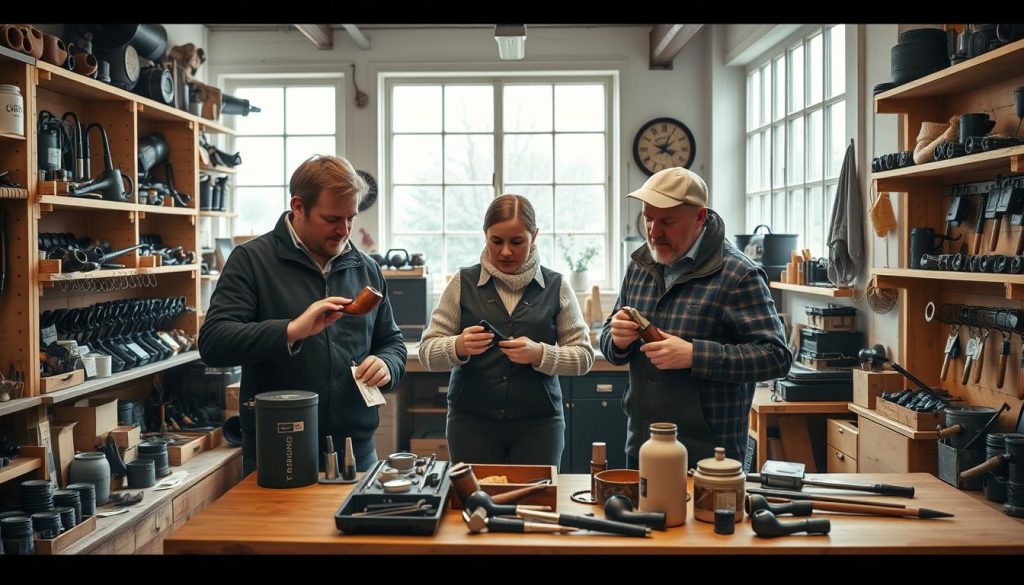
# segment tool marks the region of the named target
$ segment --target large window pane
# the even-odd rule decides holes
[[[762,138],[761,142],[762,148],[762,160],[760,165],[761,171],[761,189],[771,189],[771,180],[770,173],[772,168],[771,163],[772,152],[771,147],[771,130],[769,126],[762,134]]]
[[[544,266],[554,269],[555,265],[554,263],[558,257],[554,249],[554,236],[541,232],[536,241],[540,263]]]
[[[486,210],[493,199],[493,189],[489,186],[484,187],[445,187],[445,230],[450,231],[481,231]]]
[[[846,129],[845,101],[840,101],[828,107],[828,126],[829,146],[827,155],[826,178],[833,178],[838,177],[847,146]]]
[[[821,102],[822,98],[824,81],[824,71],[823,38],[821,34],[816,34],[810,40],[808,44],[809,51],[808,68],[808,105],[812,105]]]
[[[603,232],[607,224],[605,215],[607,197],[603,185],[595,186],[581,186],[561,185],[556,188],[555,195],[555,229],[559,232]]]
[[[800,234],[800,238],[798,238],[798,248],[801,249],[805,246],[807,228],[805,224],[805,210],[804,189],[797,189],[789,192],[788,204],[789,210],[789,232]]]
[[[761,196],[754,196],[747,199],[747,233],[751,233],[755,227],[761,223]]]
[[[825,191],[826,195],[823,208],[824,214],[824,226],[826,233],[825,245],[828,246],[828,237],[829,235],[827,231],[831,225],[832,212],[835,202],[838,183],[825,184]]]
[[[603,281],[606,277],[606,255],[604,235],[576,235],[572,236],[556,235],[555,240],[555,258],[552,268],[561,273],[568,279],[571,269],[564,256],[563,246],[567,249],[570,256],[574,261],[580,259],[587,248],[593,247],[597,251],[595,256],[590,261],[588,267],[588,278],[592,281]]]
[[[807,227],[807,245],[816,257],[826,253],[824,239],[824,223],[823,196],[821,187],[817,186],[809,188],[807,200],[808,204],[806,215]]]
[[[823,153],[823,114],[821,109],[816,109],[807,116],[807,128],[806,177],[806,181],[814,181],[822,179]]]
[[[329,136],[305,137],[286,137],[285,170],[285,183],[289,182],[291,175],[300,164],[316,154],[336,156],[336,140],[335,135]],[[247,166],[243,164],[241,168]]]
[[[846,63],[845,54],[845,25],[837,25],[828,29],[829,39],[829,68],[828,72],[829,90],[826,95],[830,98],[845,92],[845,80],[846,74],[845,67]]]
[[[789,221],[786,212],[786,199],[785,192],[781,191],[773,192],[772,199],[772,212],[771,224],[774,230],[781,232],[785,232],[790,229],[788,225]]]
[[[482,183],[490,185],[493,177],[493,163],[494,159],[493,144],[493,138],[489,135],[445,135],[445,181],[451,183]]]
[[[603,134],[555,134],[555,181],[562,182],[584,181],[589,182],[605,182],[605,142]]]
[[[781,55],[773,61],[774,87],[773,110],[773,120],[780,120],[786,115],[786,62],[785,55]]]
[[[506,85],[503,94],[503,123],[505,132],[526,132],[551,131],[553,127],[552,120],[552,85]]]
[[[804,108],[804,52],[802,44],[791,49],[789,53],[789,107],[788,112],[793,113]]]
[[[392,216],[397,232],[406,231],[442,231],[442,188],[437,186],[396,186],[393,191],[392,206]]]
[[[393,106],[392,131],[397,132],[440,132],[442,128],[442,96],[441,87],[436,85],[402,85],[394,88],[393,95]]]
[[[773,127],[773,148],[771,152],[772,168],[772,187],[775,188],[785,186],[785,155],[785,144],[786,134],[784,125],[780,124]]]
[[[244,164],[239,167],[238,185],[282,185],[286,183],[283,166],[285,162],[283,138],[277,137],[239,137],[235,139],[235,148],[243,155]]]
[[[444,126],[446,132],[492,132],[494,128],[493,97],[493,85],[449,85],[444,88]]]
[[[504,139],[504,178],[506,183],[527,182],[552,182],[553,176],[553,150],[551,134],[527,134],[523,135],[506,135]]]
[[[441,135],[397,135],[392,138],[393,170],[396,183],[431,183],[438,184],[442,181],[441,148]]]
[[[412,254],[419,253],[424,254],[427,266],[431,268],[433,273],[435,267],[440,267],[443,262],[443,250],[442,246],[443,240],[442,236],[438,235],[428,235],[396,234],[390,247],[395,248],[403,249]]]
[[[751,136],[748,175],[750,178],[749,191],[759,191],[765,187],[761,183],[763,175],[761,167],[762,161],[761,148],[762,134],[758,133]]]
[[[762,99],[760,121],[761,125],[767,125],[771,120],[771,101],[772,95],[771,85],[772,81],[771,68],[771,63],[767,62],[761,69],[761,78],[762,84],[761,97]]]
[[[251,104],[261,108],[261,112],[250,116],[233,116],[235,123],[235,130],[237,135],[270,134],[282,134],[284,130],[284,87],[238,87],[233,95],[239,98],[249,100]]]
[[[761,102],[762,98],[761,94],[762,84],[759,70],[755,70],[748,78],[750,89],[750,101],[748,131],[757,128],[761,125]]]
[[[335,86],[325,87],[287,87],[286,92],[286,133],[291,134],[336,134],[336,128],[335,117],[336,109]]]
[[[484,238],[482,230],[478,235],[470,236],[449,236],[445,237],[447,256],[445,264],[445,269],[448,274],[453,274],[462,267],[467,267],[478,263],[484,246]]]
[[[789,154],[787,168],[787,184],[791,185],[803,183],[804,179],[804,168],[805,164],[804,159],[804,119],[801,117],[791,120],[788,134]]]
[[[554,204],[552,187],[547,185],[506,185],[505,193],[521,195],[529,200],[534,208],[538,230],[549,233],[554,230]]]
[[[258,235],[271,231],[283,212],[288,209],[288,198],[285,190],[280,187],[239,187],[235,189],[236,210],[239,215],[235,220],[234,229],[235,234]]]
[[[603,85],[556,85],[555,90],[555,130],[559,132],[574,131],[603,131],[605,127],[605,98]]]

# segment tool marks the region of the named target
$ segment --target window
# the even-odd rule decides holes
[[[799,248],[810,248],[815,256],[827,254],[827,234],[838,178],[847,144],[846,117],[846,84],[845,29],[843,24],[814,30],[775,54],[769,55],[747,72],[747,227],[749,231],[759,224],[769,224],[774,232],[800,233]]]
[[[599,252],[589,267],[589,280],[604,287],[610,285],[612,226],[610,198],[611,138],[611,78],[479,79],[445,79],[391,79],[387,84],[385,159],[387,192],[391,194],[386,220],[389,246],[425,253],[437,283],[443,286],[445,275],[477,263],[484,244],[482,225],[486,208],[498,194],[513,193],[527,197],[535,207],[540,233],[537,243],[543,264],[567,275],[569,269],[561,254],[562,243],[580,249],[594,245]]]
[[[292,172],[305,160],[315,154],[339,154],[342,135],[339,96],[343,95],[340,79],[276,79],[272,80],[236,79],[228,83],[228,93],[260,107],[262,112],[246,116],[233,116],[236,133],[233,150],[241,153],[243,162],[233,180],[235,199],[233,208],[239,215],[233,222],[235,234],[263,234],[273,229],[282,212],[288,209],[290,197],[288,185]]]

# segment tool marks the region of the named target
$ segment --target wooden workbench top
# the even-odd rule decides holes
[[[318,484],[296,489],[268,489],[257,487],[255,472],[164,540],[164,553],[398,554],[824,554],[920,554],[981,553],[1024,554],[1024,531],[1019,523],[928,474],[821,474],[809,476],[834,480],[915,485],[916,499],[882,497],[846,491],[843,495],[904,503],[954,513],[954,518],[930,520],[845,515],[837,513],[815,515],[832,519],[831,534],[823,536],[796,535],[766,540],[754,535],[748,520],[736,525],[735,535],[715,535],[712,525],[694,520],[691,508],[686,524],[663,532],[653,531],[650,538],[623,537],[585,532],[570,534],[470,534],[458,511],[448,509],[437,532],[432,536],[346,535],[335,529],[334,515],[353,486]],[[596,507],[571,502],[570,493],[589,487],[589,475],[559,475],[558,512],[604,516]]]

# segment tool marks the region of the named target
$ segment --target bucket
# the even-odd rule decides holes
[[[255,397],[257,480],[259,486],[270,488],[289,488],[306,486],[318,482],[318,422],[317,415],[318,395],[308,391],[286,391],[263,392]]]

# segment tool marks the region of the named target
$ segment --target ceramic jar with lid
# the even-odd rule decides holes
[[[736,505],[735,522],[743,521],[744,511],[742,504],[745,490],[745,477],[739,461],[725,457],[725,448],[715,447],[715,457],[703,459],[699,461],[693,477],[694,493],[694,515],[698,520],[710,523],[715,522],[715,497],[717,492],[726,491],[732,491],[736,493]]]
[[[0,84],[0,134],[6,134],[24,136],[25,131],[24,118],[24,101],[19,87],[15,85],[5,84]]]

